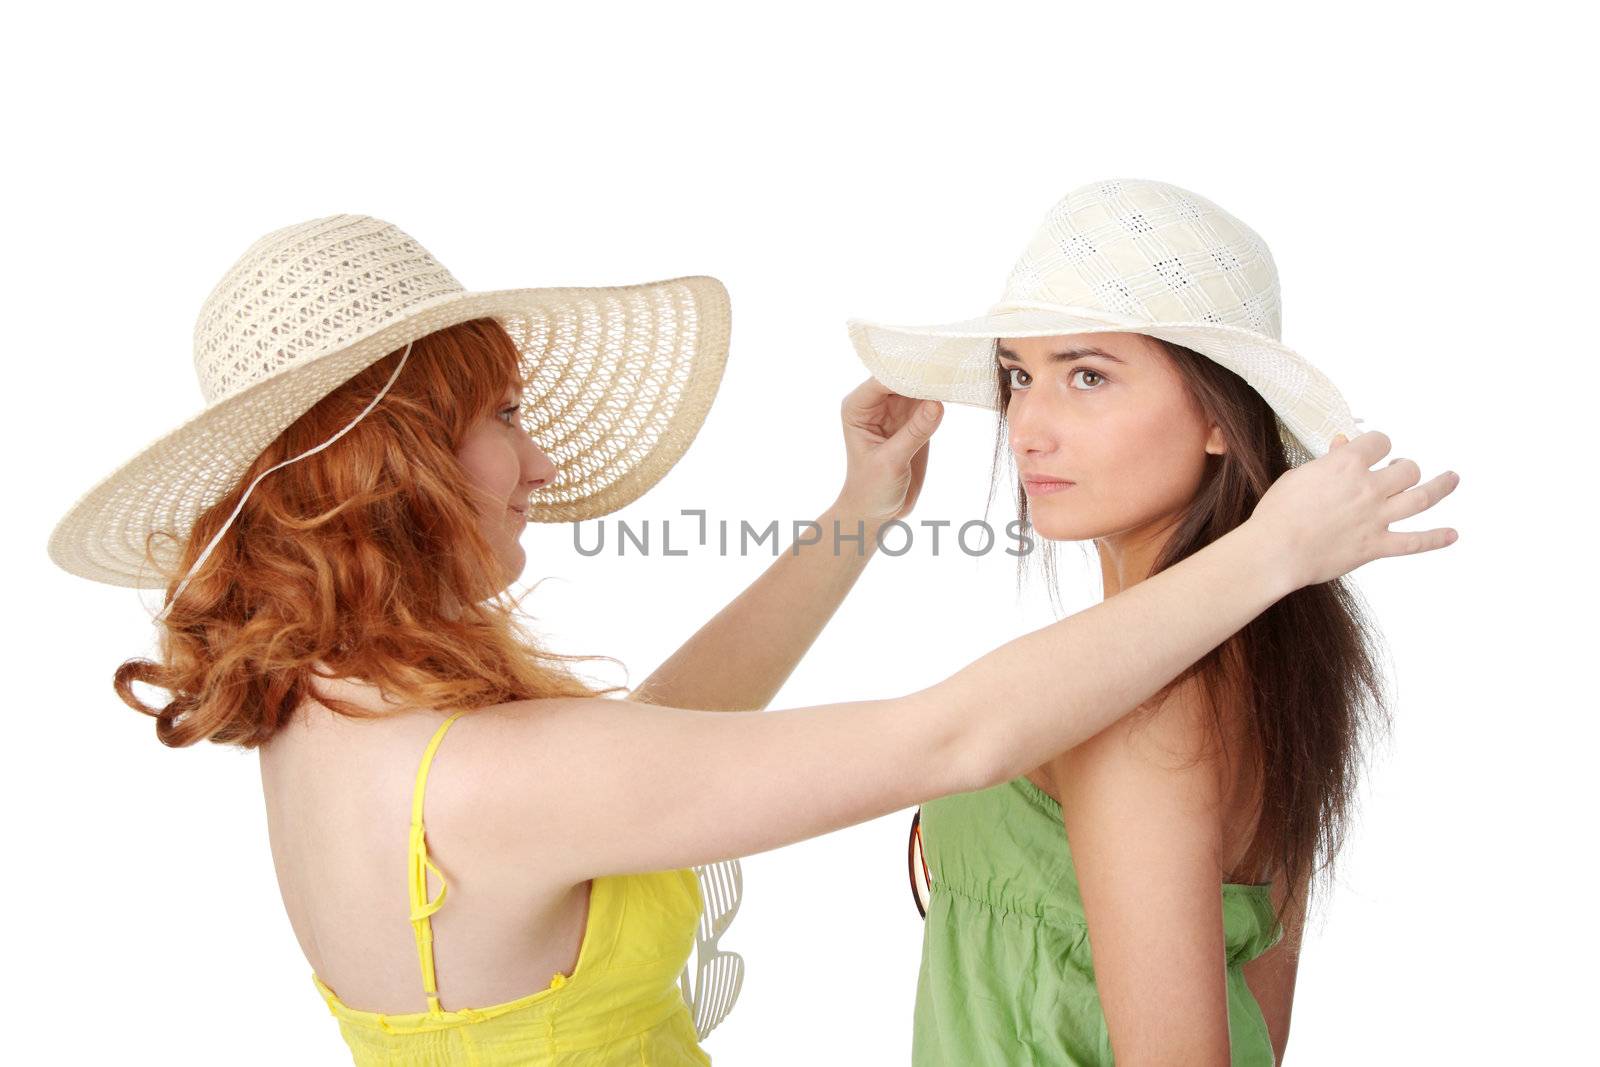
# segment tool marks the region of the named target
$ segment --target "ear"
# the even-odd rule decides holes
[[[1212,424],[1204,450],[1209,454],[1220,455],[1225,454],[1227,450],[1225,440],[1219,425]]]

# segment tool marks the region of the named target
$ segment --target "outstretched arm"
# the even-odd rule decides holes
[[[900,698],[851,702],[751,715],[732,715],[614,700],[517,700],[472,716],[453,743],[459,748],[478,747],[491,770],[478,778],[503,817],[495,821],[498,844],[510,856],[569,884],[606,874],[662,870],[745,856],[848,826],[936,797],[1005,781],[1087,740],[1153,695],[1169,680],[1288,591],[1336,577],[1373,558],[1438,549],[1451,542],[1450,531],[1389,532],[1386,524],[1424,511],[1455,486],[1448,474],[1410,490],[1420,473],[1408,459],[1376,472],[1368,469],[1389,447],[1387,438],[1374,432],[1278,478],[1249,520],[1173,566],[1076,615],[1015,639],[924,690]]]
[[[836,611],[877,549],[876,535],[885,523],[911,512],[926,471],[928,441],[938,424],[942,405],[902,397],[870,379],[846,396],[841,409],[848,465],[845,485],[834,504],[816,520],[816,529],[787,547],[760,577],[702,627],[631,694],[630,699],[643,703],[710,711],[760,710],[767,706]]]

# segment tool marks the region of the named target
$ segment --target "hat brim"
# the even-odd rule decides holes
[[[936,325],[890,325],[859,319],[847,320],[847,328],[858,357],[882,384],[905,396],[951,402],[999,410],[999,386],[995,360],[996,339],[1108,332],[1141,333],[1193,349],[1237,374],[1263,396],[1278,417],[1281,433],[1294,466],[1326,453],[1337,433],[1352,438],[1360,432],[1345,400],[1333,383],[1299,354],[1274,339],[1240,327],[1208,322],[1151,323],[1030,308],[997,312],[974,318]]]
[[[537,288],[452,293],[414,305],[379,329],[335,351],[290,366],[209,407],[146,446],[82,495],[54,527],[47,546],[50,558],[65,570],[105,584],[162,590],[176,573],[178,553],[198,516],[234,488],[264,448],[317,402],[361,370],[413,340],[472,319],[489,316],[503,323],[518,349],[529,385],[523,396],[523,425],[558,467],[557,479],[530,498],[530,522],[574,521],[609,513],[637,499],[665,475],[696,437],[720,384],[728,349],[731,313],[727,291],[715,277],[691,276],[624,286]],[[174,535],[156,539],[147,558],[146,538],[154,530]]]

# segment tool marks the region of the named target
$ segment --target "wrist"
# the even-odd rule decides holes
[[[1238,550],[1240,572],[1251,580],[1271,603],[1293,592],[1305,584],[1301,577],[1298,554],[1290,540],[1258,518],[1250,518],[1218,540],[1225,541]]]
[[[834,524],[837,522],[839,535],[853,537],[859,532],[864,538],[864,554],[870,554],[877,550],[877,535],[889,521],[890,517],[873,517],[868,515],[864,509],[852,506],[845,502],[837,500],[816,519],[826,539],[834,536]]]

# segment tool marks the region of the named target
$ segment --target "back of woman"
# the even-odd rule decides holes
[[[419,762],[443,716],[433,713],[402,713],[369,722],[350,722],[310,699],[258,753],[275,868],[289,919],[314,971],[351,1006],[398,1011],[427,1009],[409,914],[406,875],[410,813]],[[466,731],[453,731],[437,748],[425,786],[425,821],[428,855],[449,877],[448,903],[431,917],[439,985],[461,1006],[499,1003],[545,987],[556,973],[570,972],[578,954],[588,903],[587,887],[561,886],[539,878],[539,871],[511,869],[510,854],[496,847],[495,806],[476,806],[492,779]],[[377,706],[351,683],[343,684],[344,697]]]
[[[577,885],[524,862],[527,847],[509,847],[493,793],[497,775],[506,772],[491,721],[498,716],[537,716],[537,702],[474,709],[474,727],[444,741],[456,722],[431,712],[392,712],[380,720],[352,723],[310,699],[259,753],[274,861],[290,922],[313,970],[312,979],[360,1064],[543,1062],[615,1065],[707,1063],[678,986],[702,904],[694,874],[686,870],[599,878]],[[437,868],[425,898],[437,901],[426,930],[436,996],[428,998],[404,875],[412,852],[408,820],[421,780],[425,857]],[[382,701],[365,686],[343,680],[323,687],[362,707],[379,709]],[[520,825],[516,837],[539,839],[539,827]],[[553,800],[564,783],[547,774]]]

